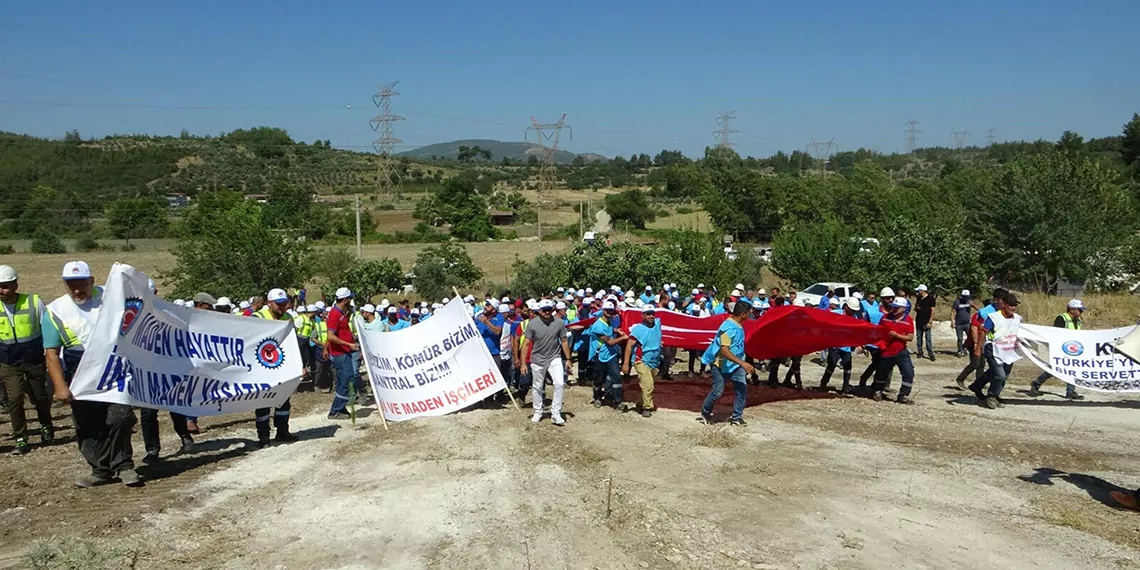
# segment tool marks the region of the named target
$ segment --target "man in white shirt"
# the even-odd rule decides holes
[[[981,379],[971,384],[970,389],[987,408],[996,409],[1005,406],[1000,397],[1014,363],[1022,357],[1017,351],[1018,339],[1021,317],[1016,312],[1019,301],[1013,293],[1006,293],[1000,309],[986,316],[983,326],[986,336],[984,355],[988,368]],[[989,393],[983,396],[981,388],[989,381]]]
[[[131,440],[132,430],[137,421],[133,409],[127,405],[73,399],[69,386],[93,333],[98,316],[103,304],[103,289],[95,285],[88,264],[82,260],[65,263],[62,275],[68,294],[60,297],[47,306],[53,325],[43,331],[45,355],[48,373],[53,385],[56,400],[71,404],[77,440],[82,455],[91,467],[93,473],[78,480],[77,486],[90,487],[114,482],[117,477],[126,486],[141,486],[142,482],[134,468]]]

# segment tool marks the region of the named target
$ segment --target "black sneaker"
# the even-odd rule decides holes
[[[908,396],[903,396],[901,395],[897,397],[896,402],[900,404],[911,405],[915,404],[914,400]]]
[[[748,424],[743,418],[732,418],[728,423],[732,426],[746,427]]]
[[[962,391],[966,391],[968,389],[964,381],[965,380],[960,378],[955,380],[958,389]]]
[[[114,482],[113,478],[92,474],[83,477],[76,481],[76,485],[81,488],[89,488],[108,484]]]
[[[872,394],[873,401],[880,402],[885,399],[885,395],[883,391],[874,391]]]
[[[351,418],[350,414],[343,412],[333,414],[329,414],[327,417],[328,420],[350,420]]]
[[[1030,397],[1037,397],[1041,396],[1040,388],[1041,387],[1035,384],[1031,384],[1030,388],[1027,393]]]
[[[596,408],[601,408],[602,406],[602,401],[599,399],[595,399],[593,402],[593,406]]]
[[[181,439],[181,446],[179,452],[181,454],[185,454],[192,453],[194,449],[195,444],[191,436],[187,436],[182,438]]]
[[[42,427],[40,432],[41,436],[41,445],[50,445],[54,443],[54,429],[49,426]]]
[[[30,452],[30,448],[26,438],[20,438],[16,440],[14,449],[9,453],[12,455],[24,455]]]
[[[145,464],[150,465],[155,464],[161,461],[161,458],[158,451],[148,451],[144,456],[141,461]]]
[[[285,443],[289,443],[297,441],[299,437],[287,431],[278,430],[274,439],[277,442]]]
[[[118,475],[120,480],[125,486],[132,487],[139,487],[143,486],[142,480],[134,469],[126,469],[119,471]]]
[[[986,397],[984,400],[984,404],[986,408],[991,409],[999,409],[999,403],[996,397]]]
[[[1067,399],[1077,401],[1084,400],[1085,396],[1082,395],[1077,393],[1070,394],[1072,395],[1067,394],[1065,397]]]
[[[702,411],[698,420],[699,421],[707,425],[711,425],[715,422],[711,413],[706,413]]]
[[[971,390],[975,396],[979,403],[983,403],[988,397],[979,389],[971,389]]]
[[[643,409],[640,411],[640,415],[645,418],[649,418],[652,416],[652,412],[647,409]]]
[[[258,449],[261,449],[269,447],[271,443],[269,439],[260,439],[257,443],[256,445]]]

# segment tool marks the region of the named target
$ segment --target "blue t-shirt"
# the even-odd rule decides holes
[[[500,355],[500,335],[493,332],[488,325],[481,320],[476,320],[476,325],[479,332],[488,349],[492,355]],[[505,320],[501,314],[497,314],[488,319],[491,325],[498,327],[503,327]]]
[[[829,310],[830,302],[830,298],[825,295],[821,297],[818,304],[818,308]]]
[[[399,319],[394,324],[387,320],[383,323],[383,328],[386,328],[387,332],[391,332],[407,328],[411,325],[409,321],[401,319]]]
[[[721,303],[716,306],[711,312],[712,315],[717,315],[726,314],[727,312],[725,308],[725,304]]]
[[[641,348],[641,361],[645,363],[648,367],[655,369],[659,367],[660,363],[662,343],[662,331],[660,323],[660,319],[656,319],[655,325],[651,328],[642,323],[633,326],[630,331],[630,337],[636,339]],[[634,357],[634,361],[638,361],[635,350]]]
[[[655,304],[656,300],[654,295],[650,293],[643,293],[639,298],[643,303],[648,304]]]
[[[742,326],[731,319],[726,319],[719,328],[716,335],[709,347],[702,356],[701,362],[706,365],[716,365],[723,374],[730,374],[738,369],[740,365],[727,359],[722,359],[719,354],[722,346],[728,346],[732,354],[742,360],[745,356],[745,335]]]
[[[979,319],[984,322],[990,315],[997,311],[997,307],[992,303],[987,305],[978,311]]]
[[[58,348],[62,347],[62,337],[60,332],[55,325],[46,309],[41,316],[41,321],[40,326],[42,341],[44,349]]]
[[[618,345],[610,345],[601,341],[600,337],[613,337],[614,333],[614,328],[602,318],[598,318],[587,330],[589,346],[589,359],[605,363],[614,359],[618,354],[621,349]]]

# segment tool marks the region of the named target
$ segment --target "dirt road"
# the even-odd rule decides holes
[[[67,564],[63,557],[88,558],[82,568],[119,567],[133,559],[138,568],[866,568],[1140,568],[1140,516],[1108,505],[1107,490],[1140,487],[1139,402],[1123,398],[1095,396],[1084,402],[1062,401],[1063,387],[1049,384],[1052,394],[1034,400],[1017,392],[1035,375],[1028,364],[1018,364],[1004,410],[985,410],[950,386],[963,361],[942,355],[937,363],[918,363],[917,406],[814,396],[791,389],[759,387],[768,402],[747,409],[748,427],[701,426],[690,411],[662,410],[649,419],[590,406],[588,387],[572,387],[567,398],[568,426],[531,425],[524,410],[484,409],[381,428],[378,416],[332,426],[324,417],[328,395],[298,394],[294,424],[304,441],[251,452],[252,419],[234,416],[204,420],[203,450],[191,456],[170,458],[141,490],[115,486],[81,491],[70,486],[82,465],[72,444],[39,449],[24,457],[0,457],[0,565]],[[804,385],[816,385],[822,368],[804,361]],[[717,412],[727,412],[728,394]]]

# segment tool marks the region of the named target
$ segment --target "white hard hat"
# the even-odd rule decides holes
[[[741,289],[737,288],[738,289],[733,289],[730,294],[730,296],[738,297],[742,295]]]
[[[693,295],[699,294],[699,289],[693,289],[691,293]]]
[[[560,301],[556,303],[555,308],[558,310],[563,310],[567,308],[567,306],[565,302]]]
[[[444,297],[441,302],[443,304],[447,304],[450,300],[449,298],[445,297]]]
[[[239,307],[242,309],[247,309],[251,307],[251,305],[248,301],[244,300],[240,302]]]
[[[860,306],[859,300],[855,298],[848,298],[846,302],[847,307],[855,311],[859,310]]]
[[[735,289],[743,291],[745,288],[743,284],[739,283],[735,285]]]
[[[411,308],[409,312],[411,316],[419,316],[421,311],[417,308]]]
[[[864,299],[864,295],[860,292],[855,292],[851,297],[857,300],[862,300]]]
[[[265,299],[269,302],[283,302],[288,300],[288,296],[283,289],[271,289],[267,294]]]
[[[375,311],[375,306],[371,304],[366,304],[361,307],[361,311],[365,313],[374,313]]]
[[[763,288],[761,288],[757,290],[757,294],[760,295],[766,295],[767,293],[767,291]]]
[[[311,313],[315,313],[319,311],[319,310],[316,305],[308,305],[306,308],[306,312]]]
[[[805,304],[802,299],[797,297],[797,298],[793,300],[792,305],[795,306],[799,307],[803,307],[806,305]]]
[[[0,265],[0,283],[6,283],[15,281],[18,279],[18,275],[15,269],[8,265]]]
[[[624,298],[623,302],[628,306],[635,306],[636,302],[639,302],[636,298],[632,296],[629,296]]]
[[[1083,303],[1080,299],[1073,299],[1068,302],[1067,307],[1071,309],[1074,308],[1082,310],[1086,309]]]
[[[676,308],[676,303],[672,301],[668,301],[667,308],[670,310],[675,310]]]
[[[884,287],[880,292],[880,297],[895,297],[895,292],[889,287]]]
[[[341,300],[347,298],[351,298],[354,296],[352,292],[349,288],[345,287],[341,287],[336,290],[335,296],[337,300]]]
[[[635,296],[635,294],[633,290],[629,290],[623,295],[626,297],[631,297]]]
[[[928,291],[928,289],[926,285],[925,284],[921,284],[915,288],[916,293],[917,292],[921,292]]]
[[[506,313],[510,311],[510,305],[503,303],[505,304],[500,304],[498,307],[498,312],[502,313]]]
[[[217,307],[228,306],[232,306],[232,301],[227,297],[220,297],[217,301],[215,305]]]
[[[961,292],[961,296],[968,297],[972,294],[971,293],[968,289],[963,289]]]
[[[615,310],[616,308],[613,302],[611,301],[605,301],[602,306],[603,310]]]
[[[841,306],[840,305],[840,299],[836,297],[832,297],[829,302],[830,306],[837,307]]]

